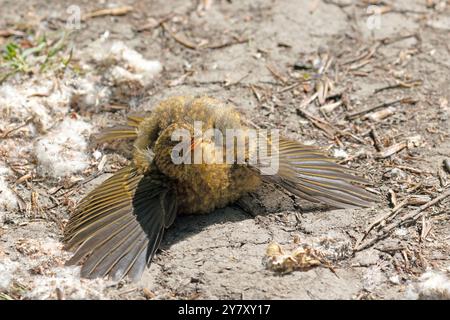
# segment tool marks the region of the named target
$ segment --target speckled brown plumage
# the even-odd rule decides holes
[[[210,97],[174,97],[160,103],[147,117],[128,117],[128,125],[107,129],[99,138],[100,142],[121,138],[134,138],[133,163],[112,176],[83,199],[70,219],[65,231],[65,240],[68,249],[77,249],[69,264],[83,263],[81,275],[90,278],[109,276],[117,280],[127,276],[133,279],[138,279],[156,251],[166,229],[171,225],[177,214],[205,214],[234,202],[246,193],[256,190],[262,180],[276,183],[296,195],[315,202],[323,202],[339,208],[351,208],[369,206],[376,198],[361,187],[367,181],[349,173],[316,148],[281,138],[279,145],[279,172],[272,176],[261,176],[256,165],[218,163],[214,161],[198,164],[176,164],[172,162],[171,153],[176,143],[170,138],[176,129],[186,129],[194,136],[193,121],[202,121],[202,130],[217,129],[226,136],[226,129],[236,129],[247,130],[238,112],[231,106]],[[196,147],[203,151],[203,158],[213,159],[212,154],[220,147],[212,141],[202,140]],[[245,155],[247,160],[255,150],[248,150]]]

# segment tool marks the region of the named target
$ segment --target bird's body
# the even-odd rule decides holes
[[[248,192],[255,191],[263,180],[278,184],[296,195],[315,202],[323,202],[340,208],[351,208],[369,206],[376,198],[357,184],[366,184],[365,180],[346,172],[345,168],[338,165],[316,148],[281,138],[278,146],[279,158],[279,172],[272,176],[262,176],[257,164],[247,162],[255,149],[246,150],[244,156],[246,163],[227,163],[224,156],[216,158],[217,151],[224,151],[224,145],[214,137],[192,140],[190,154],[186,155],[193,161],[194,150],[200,150],[200,163],[174,163],[173,150],[177,143],[172,137],[181,129],[197,139],[194,122],[202,123],[202,131],[216,130],[222,134],[225,141],[228,134],[227,129],[238,129],[245,133],[249,130],[244,124],[238,112],[232,107],[210,97],[174,97],[160,103],[150,115],[142,117],[129,117],[127,126],[111,128],[99,138],[104,141],[120,138],[134,138],[133,160],[129,166],[122,169],[94,190],[83,199],[70,219],[65,231],[65,239],[68,248],[77,248],[76,253],[68,264],[75,264],[83,261],[82,276],[90,278],[110,275],[114,280],[127,276],[137,280],[151,260],[160,243],[164,232],[173,222],[177,214],[204,214],[232,203]]]
[[[174,188],[178,197],[179,214],[199,214],[208,213],[217,208],[221,208],[236,200],[244,194],[255,190],[260,182],[260,177],[247,167],[223,163],[219,164],[215,163],[183,164],[174,164],[171,158],[167,156],[174,146],[170,141],[172,132],[188,125],[187,130],[192,131],[192,125],[195,121],[202,124],[202,130],[217,129],[224,133],[226,128],[242,128],[240,116],[233,108],[226,105],[217,100],[206,97],[195,99],[191,97],[176,97],[161,103],[153,112],[151,116],[142,121],[139,126],[137,138],[134,145],[136,150],[145,150],[150,147],[155,154],[154,161],[157,169],[174,182]],[[151,164],[147,161],[148,157],[140,157],[135,153],[135,166],[144,168]],[[203,157],[207,157],[211,150],[205,143],[202,148]]]

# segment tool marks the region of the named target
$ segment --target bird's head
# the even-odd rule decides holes
[[[171,125],[162,131],[158,138],[154,147],[155,162],[160,171],[170,177],[179,180],[191,179],[203,174],[204,171],[212,170],[216,170],[220,167],[226,166],[226,164],[221,164],[223,158],[220,153],[224,149],[222,145],[218,143],[213,135],[205,135],[194,130],[194,126],[188,123],[177,123]]]

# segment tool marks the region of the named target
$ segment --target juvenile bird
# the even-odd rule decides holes
[[[131,164],[120,170],[93,190],[80,202],[65,228],[64,239],[67,249],[76,249],[74,256],[68,261],[68,265],[82,264],[81,277],[92,278],[108,276],[117,281],[127,276],[133,280],[138,280],[158,249],[165,230],[169,228],[178,214],[205,214],[234,202],[245,194],[256,190],[263,180],[276,183],[297,196],[315,202],[320,202],[339,208],[369,207],[377,198],[363,188],[367,181],[350,173],[348,169],[337,164],[317,148],[280,137],[276,143],[272,136],[255,136],[258,142],[264,141],[268,147],[262,152],[261,144],[251,147],[250,138],[245,140],[245,150],[240,163],[236,161],[237,144],[232,143],[231,152],[234,162],[222,161],[230,151],[229,145],[223,143],[230,134],[227,129],[238,129],[246,135],[250,130],[233,107],[210,97],[187,97],[181,96],[162,101],[150,114],[142,117],[129,116],[127,125],[107,129],[98,139],[104,141],[126,138],[135,139]],[[272,174],[263,174],[262,164],[272,155],[277,155],[278,167]],[[201,122],[203,131],[211,129],[222,134],[224,139],[219,139],[219,135],[197,136],[194,122]],[[191,136],[187,149],[176,149],[181,141],[173,138],[182,133],[187,133]],[[261,154],[267,158],[257,161],[249,161],[252,157]],[[200,163],[189,161],[195,159],[195,154],[200,154]],[[176,161],[176,156],[185,161]]]

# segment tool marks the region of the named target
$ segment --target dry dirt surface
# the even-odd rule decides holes
[[[450,246],[450,125],[450,2],[437,0],[393,1],[308,0],[238,1],[168,1],[150,0],[84,1],[0,0],[0,45],[2,49],[0,80],[0,299],[369,299],[450,298]],[[61,245],[63,226],[81,197],[129,161],[129,148],[123,143],[97,145],[88,139],[103,127],[121,122],[126,113],[149,111],[160,99],[183,94],[214,96],[237,106],[253,126],[280,129],[285,136],[325,148],[343,164],[357,170],[374,182],[373,189],[382,199],[374,209],[340,210],[310,203],[265,184],[258,193],[246,196],[237,204],[205,216],[180,217],[169,230],[153,262],[139,283],[79,279],[79,268],[63,266],[70,255]],[[328,264],[284,273],[269,270],[264,263],[267,246],[274,241],[288,251],[307,245],[326,253]]]

